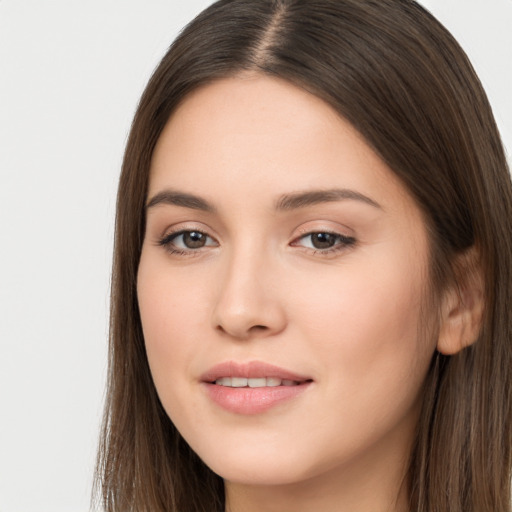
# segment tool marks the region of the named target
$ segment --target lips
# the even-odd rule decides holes
[[[299,381],[284,379],[282,379],[275,377],[249,378],[241,377],[222,377],[215,380],[215,384],[230,387],[238,388],[243,387],[257,388],[266,387],[289,386],[300,385]]]
[[[213,367],[201,376],[201,381],[210,383],[214,383],[220,379],[230,378],[253,379],[277,379],[281,381],[291,381],[299,384],[312,380],[310,377],[298,374],[282,368],[270,364],[257,361],[253,361],[246,363],[238,363],[233,361],[229,361],[217,365]]]
[[[293,372],[270,364],[254,361],[242,364],[231,361],[214,366],[201,376],[202,383],[210,399],[217,405],[230,412],[240,414],[257,414],[262,413],[279,404],[297,397],[310,387],[313,381],[310,377]]]

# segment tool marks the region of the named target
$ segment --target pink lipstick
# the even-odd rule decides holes
[[[256,361],[242,364],[231,361],[214,366],[202,375],[201,379],[211,400],[225,410],[239,414],[259,414],[285,401],[295,398],[309,388],[312,382],[310,377],[298,374],[276,366]]]

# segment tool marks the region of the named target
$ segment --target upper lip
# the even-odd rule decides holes
[[[204,382],[214,382],[218,379],[224,377],[234,377],[257,378],[272,377],[284,380],[291,380],[301,382],[312,380],[311,378],[274,365],[258,361],[252,361],[245,363],[241,363],[234,361],[226,361],[214,366],[201,375],[200,379]]]

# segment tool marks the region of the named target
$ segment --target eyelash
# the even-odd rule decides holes
[[[326,231],[311,231],[303,234],[292,242],[291,245],[294,246],[298,245],[298,241],[304,240],[315,235],[327,235],[335,238],[335,245],[323,249],[319,248],[309,247],[304,249],[312,250],[314,255],[328,256],[345,250],[355,245],[356,241],[354,237],[347,236],[336,232]]]
[[[310,231],[303,234],[291,242],[290,245],[296,247],[300,247],[299,242],[315,235],[325,235],[335,237],[335,245],[322,249],[321,248],[307,247],[302,246],[305,250],[312,251],[314,255],[326,256],[341,252],[355,245],[356,241],[354,237],[343,235],[339,233],[327,231]],[[202,248],[216,246],[207,242],[203,246],[196,248],[190,248],[184,249],[176,247],[173,242],[181,236],[194,233],[203,236],[217,244],[215,240],[203,231],[194,229],[186,229],[170,233],[158,240],[157,245],[162,247],[168,252],[173,255],[190,257],[199,255]]]
[[[203,236],[208,239],[216,241],[205,232],[197,229],[185,229],[170,233],[166,235],[157,242],[157,246],[158,245],[162,247],[171,254],[181,256],[195,256],[199,254],[200,250],[204,247],[210,247],[213,245],[207,245],[197,248],[190,248],[184,249],[176,247],[173,242],[181,236],[188,234],[195,233]]]

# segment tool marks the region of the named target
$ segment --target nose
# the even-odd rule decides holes
[[[283,296],[278,275],[279,271],[261,255],[249,250],[245,252],[241,251],[226,261],[224,271],[219,273],[219,287],[213,313],[213,324],[215,329],[234,339],[243,340],[272,336],[284,330],[286,323],[286,315],[283,301],[279,298]]]

